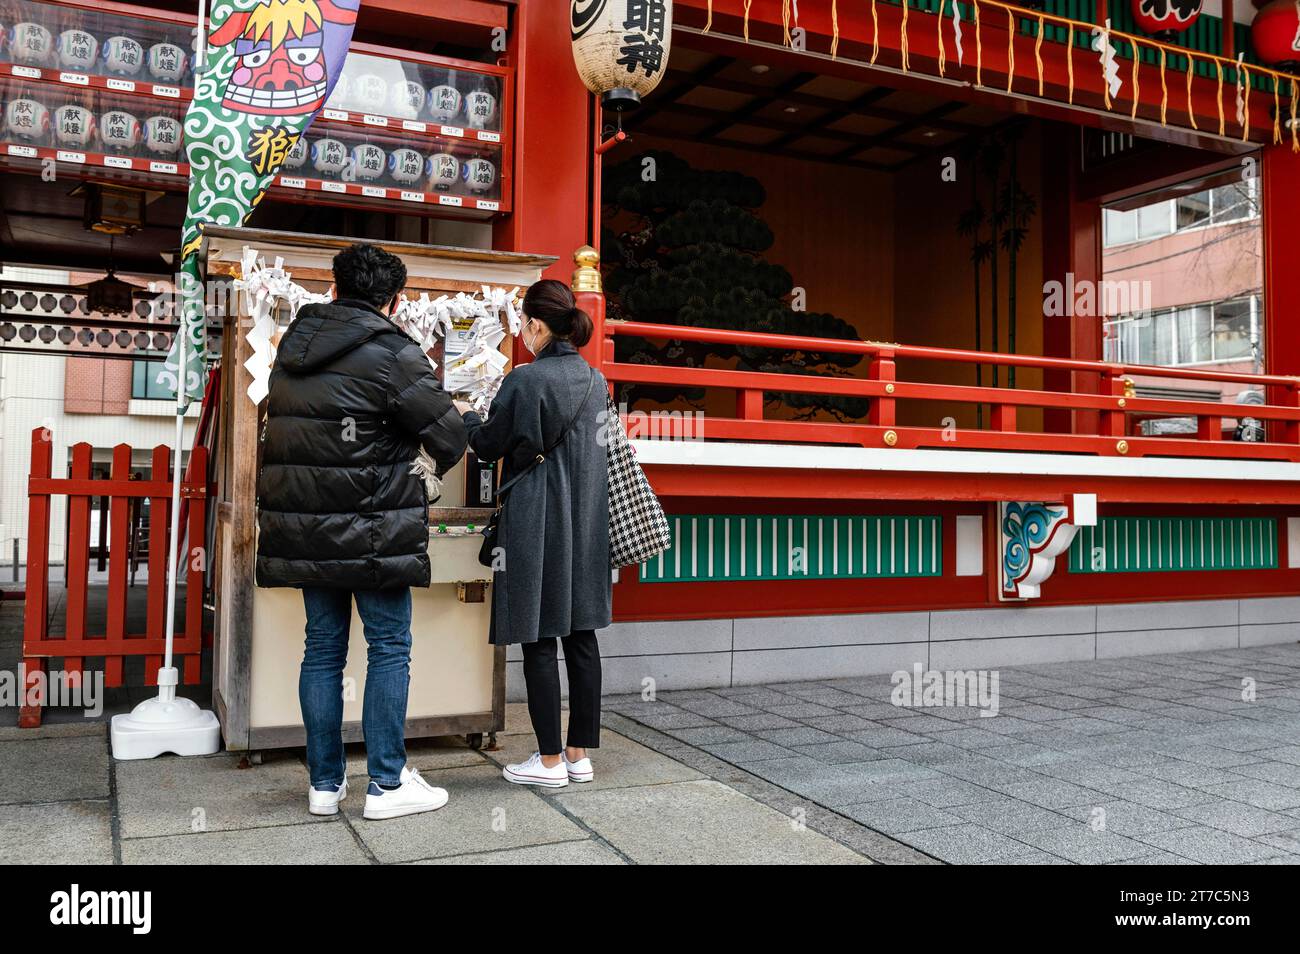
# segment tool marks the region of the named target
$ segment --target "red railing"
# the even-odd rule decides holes
[[[1099,362],[859,341],[817,338],[633,322],[606,321],[602,371],[610,382],[728,390],[735,394],[735,416],[703,418],[693,436],[709,439],[853,444],[870,447],[943,448],[1082,453],[1099,455],[1162,456],[1300,461],[1300,378]],[[619,335],[656,340],[674,340],[821,353],[859,354],[869,358],[866,377],[772,373],[625,363],[614,360],[614,338]],[[899,380],[897,359],[1028,368],[1086,374],[1097,390],[1067,392]],[[864,423],[777,420],[764,417],[764,396],[774,391],[867,398],[869,410]],[[1277,404],[1228,405],[1221,402],[1137,397],[1129,375],[1201,382],[1244,384],[1265,389]],[[927,401],[989,406],[989,428],[899,426],[896,422],[899,401]],[[1017,428],[1017,410],[1025,407],[1093,413],[1075,415],[1074,433],[1026,432]],[[1130,433],[1129,418],[1191,418],[1197,420],[1197,437],[1145,436]],[[1254,442],[1225,440],[1221,420],[1248,416],[1267,423],[1269,441]]]
[[[75,444],[68,477],[52,477],[53,446],[49,432],[39,427],[32,433],[23,658],[26,690],[18,724],[31,728],[40,725],[43,677],[50,657],[62,657],[65,674],[85,678],[85,657],[103,657],[106,687],[122,686],[125,656],[144,656],[145,684],[154,685],[164,654],[172,451],[164,445],[153,449],[150,480],[132,479],[130,446],[114,446],[109,478],[92,478],[91,444]],[[174,647],[186,684],[199,683],[202,644],[205,559],[187,559],[184,615],[178,613]],[[127,591],[131,557],[129,516],[134,503],[148,498],[150,505],[145,633],[127,633]],[[88,633],[91,500],[109,497],[108,574],[104,631]],[[49,564],[52,498],[67,496],[66,609],[63,634],[50,633]],[[198,445],[192,452],[186,480],[182,481],[182,499],[201,503],[184,509],[191,549],[205,547],[207,449]]]

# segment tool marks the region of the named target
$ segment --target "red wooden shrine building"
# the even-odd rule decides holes
[[[1256,58],[1248,0],[1210,1],[1189,30],[1163,37],[1142,30],[1125,0],[1047,0],[1035,7],[984,0],[677,0],[662,82],[620,124],[585,88],[573,62],[570,11],[586,12],[584,0],[365,0],[349,70],[381,74],[375,62],[399,60],[426,85],[452,74],[493,95],[495,122],[476,130],[454,117],[402,117],[352,83],[354,101],[333,103],[310,135],[489,162],[496,173],[490,189],[440,191],[421,183],[332,181],[327,168],[287,170],[250,225],[556,255],[598,323],[588,354],[627,401],[638,453],[673,522],[674,547],[659,560],[620,573],[607,652],[610,688],[711,686],[896,671],[918,663],[942,669],[1291,642],[1300,634],[1300,170],[1297,78]],[[710,275],[701,263],[679,308],[651,293],[707,241],[786,271],[789,280],[765,291],[781,315],[717,298],[753,277],[744,262]],[[6,262],[89,265],[104,260],[75,233],[12,229]],[[151,221],[173,226],[186,171],[140,149],[117,177],[160,192]],[[66,91],[58,70],[32,69],[5,53],[0,82],[54,105]],[[3,182],[11,196],[59,143],[11,143]],[[94,14],[174,29],[194,13],[185,2],[150,10],[103,3]],[[120,269],[147,272],[168,240],[144,230],[115,246]],[[91,79],[93,95],[153,109],[172,92]],[[673,174],[689,178],[706,209],[670,197]],[[38,198],[7,205],[9,220],[41,218]],[[93,9],[86,3],[22,2],[64,16]],[[87,179],[115,167],[88,150]]]

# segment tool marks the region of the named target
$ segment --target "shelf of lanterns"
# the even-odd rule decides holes
[[[327,201],[332,196],[346,196],[435,211],[483,217],[509,211],[509,145],[501,131],[510,126],[501,104],[509,102],[508,70],[452,61],[401,59],[371,52],[372,48],[357,44],[350,53],[343,73],[317,121],[289,154],[276,181],[275,190],[304,190]]]
[[[10,23],[0,23],[0,163],[24,171],[37,171],[48,161],[71,164],[78,171],[157,180],[161,188],[177,189],[190,173],[184,160],[183,117],[193,93],[193,29],[186,17],[117,6],[110,12],[77,2],[20,2],[3,10]],[[307,135],[296,144],[273,188],[283,194],[311,193],[313,201],[371,204],[409,212],[487,217],[509,211],[511,148],[508,138],[511,71],[506,68],[354,44],[343,73]]]

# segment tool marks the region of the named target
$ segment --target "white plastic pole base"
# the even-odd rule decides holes
[[[138,704],[131,713],[115,715],[111,721],[111,747],[114,758],[121,760],[150,759],[166,753],[186,756],[215,754],[220,748],[220,724],[213,711],[200,709],[193,701],[175,696],[178,672],[173,666],[159,669],[159,696]]]

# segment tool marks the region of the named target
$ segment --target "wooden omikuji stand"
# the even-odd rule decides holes
[[[255,405],[246,392],[251,378],[244,365],[254,352],[246,337],[252,325],[247,313],[225,323],[222,341],[222,373],[215,469],[217,521],[214,559],[216,618],[213,665],[213,695],[226,746],[232,750],[256,750],[303,745],[305,737],[297,694],[298,672],[303,653],[305,616],[300,591],[288,588],[260,588],[255,584],[256,498],[260,432],[266,405]],[[464,509],[463,463],[445,475],[441,500],[430,509],[432,586],[413,590],[411,676],[406,737],[467,735],[473,745],[504,728],[505,652],[488,644],[490,571],[478,564],[479,534],[438,533],[437,527],[482,522],[488,512]],[[554,258],[479,250],[378,242],[380,246],[400,256],[408,268],[407,295],[477,293],[485,285],[509,289],[533,283]],[[332,283],[331,259],[350,242],[339,238],[257,230],[212,228],[206,232],[204,254],[207,279],[237,278],[245,248],[254,249],[269,266],[279,258],[298,285],[321,292]],[[361,623],[354,612],[345,681],[344,740],[360,742],[366,651]]]

